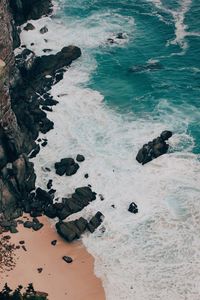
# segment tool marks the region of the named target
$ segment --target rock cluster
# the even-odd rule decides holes
[[[172,136],[172,132],[166,130],[161,133],[161,135],[152,141],[148,142],[148,144],[143,145],[143,146],[139,151],[136,157],[136,160],[143,165],[160,156],[164,154],[168,151],[169,145],[165,142]]]
[[[91,232],[94,232],[97,227],[101,224],[103,220],[103,216],[101,212],[97,212],[92,218],[89,222],[86,219],[82,218],[82,217],[74,221],[65,222],[59,221],[60,222],[56,223],[56,227],[57,231],[66,241],[71,242],[76,239],[80,238],[81,234],[87,229]]]
[[[60,160],[60,162],[55,163],[56,174],[60,175],[61,176],[65,174],[66,176],[70,176],[75,174],[79,168],[79,165],[75,162],[73,158],[64,158]]]

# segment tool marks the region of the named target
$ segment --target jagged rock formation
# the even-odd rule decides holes
[[[13,43],[13,24],[8,5],[7,0],[2,0],[0,3],[0,26],[1,30],[0,35],[0,212],[4,212],[7,217],[16,211],[17,202],[20,197],[24,197],[34,186],[35,177],[32,164],[28,162],[26,155],[23,152],[22,146],[23,142],[23,136],[18,125],[15,115],[11,107],[11,101],[9,91],[9,83],[15,68],[14,62]]]
[[[18,32],[15,22],[19,25],[31,18],[36,19],[45,14],[51,12],[51,0],[45,0],[41,1],[35,0],[1,0],[0,3],[0,107],[0,221],[6,222],[9,220],[19,217],[25,209],[27,202],[34,200],[30,197],[30,193],[35,187],[35,177],[33,164],[29,162],[27,155],[36,145],[35,140],[38,136],[39,132],[46,133],[53,128],[53,122],[48,119],[46,113],[40,108],[41,104],[47,110],[51,110],[51,106],[57,103],[48,92],[53,84],[62,79],[64,70],[63,67],[70,65],[72,61],[80,56],[81,52],[79,48],[74,46],[64,47],[61,51],[54,55],[38,57],[31,51],[26,49],[19,55],[15,59],[13,49],[20,44]],[[11,221],[11,227],[16,223]]]
[[[12,9],[14,19],[17,25],[20,25],[31,19],[38,19],[43,15],[47,15],[52,11],[51,4],[51,0],[9,0],[11,9]]]

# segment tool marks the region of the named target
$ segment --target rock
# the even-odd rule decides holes
[[[139,151],[136,157],[136,159],[139,163],[144,164],[145,164],[158,157],[166,153],[169,147],[169,145],[165,142],[172,136],[172,132],[170,131],[163,131],[160,136],[155,139],[147,144],[143,145],[143,146]]]
[[[121,33],[121,32],[117,34],[116,37],[118,39],[125,39],[126,38],[126,34],[125,33]]]
[[[68,223],[61,222],[57,222],[59,223],[56,223],[56,228],[59,235],[60,233],[61,237],[62,237],[69,242],[71,242],[75,239],[79,238],[79,234],[78,236],[75,229],[74,231],[72,227],[71,229],[69,225],[68,227]]]
[[[47,26],[45,26],[40,29],[40,33],[43,34],[47,32],[48,32],[48,30]]]
[[[172,137],[172,133],[173,132],[169,131],[166,130],[162,132],[160,136],[164,141],[170,139],[168,138]]]
[[[33,223],[33,226],[32,227],[34,231],[37,231],[41,229],[44,225],[41,223]]]
[[[81,162],[82,162],[86,159],[85,158],[83,155],[79,154],[78,154],[76,158],[76,161]]]
[[[22,249],[25,251],[27,251],[26,247],[23,245],[22,244]]]
[[[90,177],[89,176],[87,172],[84,176],[86,179]]]
[[[51,205],[49,205],[45,208],[44,213],[47,217],[51,218],[55,218],[57,216],[57,212],[54,206],[50,204]]]
[[[92,217],[87,226],[90,232],[93,233],[98,226],[100,226],[100,225],[102,222],[104,217],[102,213],[98,211],[95,215],[95,216]]]
[[[38,273],[41,273],[43,270],[43,268],[39,268],[37,269]]]
[[[86,229],[88,224],[87,220],[86,220],[82,217],[81,217],[77,220],[75,220],[75,223],[76,225],[82,234]]]
[[[60,175],[61,176],[65,174],[66,176],[70,176],[75,174],[79,168],[79,165],[76,163],[75,163],[74,159],[70,158],[66,158],[62,159],[60,160],[62,161],[55,163],[56,174]]]
[[[42,147],[44,147],[49,143],[47,141],[43,141],[41,144]]]
[[[79,187],[81,188],[77,188],[76,187],[75,192],[78,196],[82,198],[86,198],[88,201],[92,201],[96,199],[96,194],[94,191],[93,193],[90,187]]]
[[[36,58],[35,62],[30,74],[29,74],[31,77],[48,75],[52,75],[56,73],[56,71],[71,64],[73,60],[74,60],[81,56],[81,52],[80,48],[73,46],[67,46],[69,47],[64,47],[61,51],[54,55],[55,54],[41,56]]]
[[[67,263],[72,263],[73,261],[73,259],[71,257],[67,256],[63,256],[63,260]]]
[[[40,145],[38,144],[36,144],[34,149],[33,149],[29,155],[29,157],[30,159],[36,157],[37,153],[38,154],[40,150]]]
[[[30,221],[25,221],[24,223],[24,227],[27,228],[32,228],[32,227],[34,223]]]
[[[33,19],[35,20],[40,18],[41,16],[49,14],[52,10],[52,7],[51,0],[42,0],[44,1],[38,0],[31,1],[27,0],[19,0],[17,1],[13,0],[9,2],[11,7],[13,16],[15,21],[17,25],[20,25],[24,23],[28,20]]]
[[[45,203],[46,204],[51,204],[53,202],[51,197],[49,193],[44,190],[40,188],[37,188],[36,191],[36,196],[40,201]]]
[[[52,108],[45,105],[43,105],[42,108],[43,110],[51,112],[53,111]]]
[[[40,130],[43,134],[47,134],[46,133],[54,128],[54,123],[48,119],[47,118],[43,118],[40,122],[39,124],[40,126]]]
[[[20,242],[18,243],[22,245],[26,243],[25,242],[24,240],[20,240],[22,241],[18,241]]]
[[[47,184],[47,189],[51,189],[52,188],[52,184],[53,180],[51,179],[50,179]]]
[[[57,243],[57,240],[53,240],[52,242],[51,240],[51,243],[54,247]]]
[[[9,228],[11,233],[18,233],[18,231],[16,227],[14,226],[10,226],[10,228]]]
[[[52,52],[52,49],[46,48],[42,50],[45,54],[46,53]]]
[[[103,195],[101,194],[99,194],[100,200],[103,201],[104,199]]]
[[[138,209],[137,205],[133,202],[129,205],[128,211],[135,214],[138,213]]]
[[[67,218],[68,216],[72,214],[71,210],[67,207],[63,207],[62,210],[60,210],[56,212],[56,216],[61,220],[63,220]]]
[[[35,26],[31,23],[27,23],[27,24],[23,29],[27,31],[32,30],[36,29],[35,28]]]

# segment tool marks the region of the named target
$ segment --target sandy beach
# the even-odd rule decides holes
[[[58,236],[50,222],[45,216],[38,219],[44,224],[42,229],[36,232],[31,229],[24,228],[22,224],[18,226],[19,232],[16,234],[11,234],[10,242],[16,245],[20,245],[20,249],[15,249],[15,256],[16,266],[10,271],[6,271],[0,274],[0,288],[2,288],[6,282],[12,288],[14,288],[21,284],[26,287],[29,283],[33,283],[35,290],[49,293],[48,300],[81,300],[85,299],[92,300],[104,300],[105,296],[101,281],[94,275],[94,260],[80,241],[70,244],[67,243]],[[73,262],[69,264],[65,262],[62,258],[64,255],[69,256],[73,259]],[[19,243],[19,241],[24,241],[24,245],[27,251],[25,251]],[[58,240],[55,246],[50,243],[54,240]],[[42,269],[38,271],[39,267]]]

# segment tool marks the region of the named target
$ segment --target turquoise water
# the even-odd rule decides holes
[[[29,32],[22,32],[24,44],[30,45],[37,55],[44,54],[42,50],[48,46],[55,53],[65,46],[72,44],[79,46],[83,52],[81,58],[75,61],[67,71],[62,81],[52,87],[52,96],[60,102],[48,116],[54,123],[54,129],[47,134],[48,145],[42,149],[34,161],[37,172],[38,186],[45,188],[49,179],[53,179],[53,184],[58,198],[69,197],[76,187],[91,184],[93,190],[97,192],[97,199],[72,219],[82,216],[89,219],[99,210],[104,214],[105,218],[101,226],[91,235],[87,233],[83,235],[83,242],[95,258],[95,273],[102,278],[107,300],[200,300],[200,242],[199,238],[200,210],[200,165],[199,161],[200,141],[200,131],[199,92],[200,86],[199,35],[199,5],[197,0],[168,1],[116,0],[57,0],[58,9],[52,19],[46,18],[35,22],[36,29],[31,36]],[[135,159],[137,152],[143,144],[159,135],[163,129],[173,130],[174,134],[170,140],[170,152],[143,166],[137,163]],[[67,178],[56,175],[54,171],[54,163],[64,157],[76,157],[77,153],[83,154],[86,158],[75,175]],[[139,213],[135,215],[128,213],[128,205],[133,201],[138,205]],[[49,30],[45,35],[46,43],[38,30],[45,24]],[[117,33],[124,33],[124,39],[117,39]],[[51,168],[52,172],[45,172],[45,167]],[[109,37],[115,41],[111,45],[108,41]],[[99,194],[104,195],[104,201],[100,200]],[[87,172],[89,177],[85,178]]]
[[[67,17],[83,20],[95,15],[103,15],[111,11],[110,19],[114,14],[134,20],[132,27],[125,21],[123,25],[123,32],[127,33],[128,39],[125,45],[117,47],[116,45],[100,46],[88,50],[95,59],[97,63],[97,67],[91,76],[88,86],[104,95],[104,100],[109,106],[123,114],[132,113],[135,117],[142,118],[154,119],[159,117],[164,118],[166,113],[171,114],[175,119],[177,111],[180,122],[187,119],[184,127],[172,129],[179,133],[184,132],[190,135],[194,139],[193,153],[199,153],[200,149],[200,114],[199,110],[200,104],[199,94],[200,90],[200,62],[199,58],[200,40],[200,22],[199,20],[200,8],[198,0],[188,1],[154,1],[122,1],[88,0],[86,1],[66,1],[64,11]],[[156,71],[130,72],[130,68],[139,65],[143,65],[147,64],[148,60],[155,60],[159,62],[161,69]],[[176,34],[175,29],[176,23],[183,15],[183,20],[178,24],[180,31]],[[89,26],[97,26],[99,20],[94,20],[86,25]],[[187,25],[187,34],[181,31]]]

